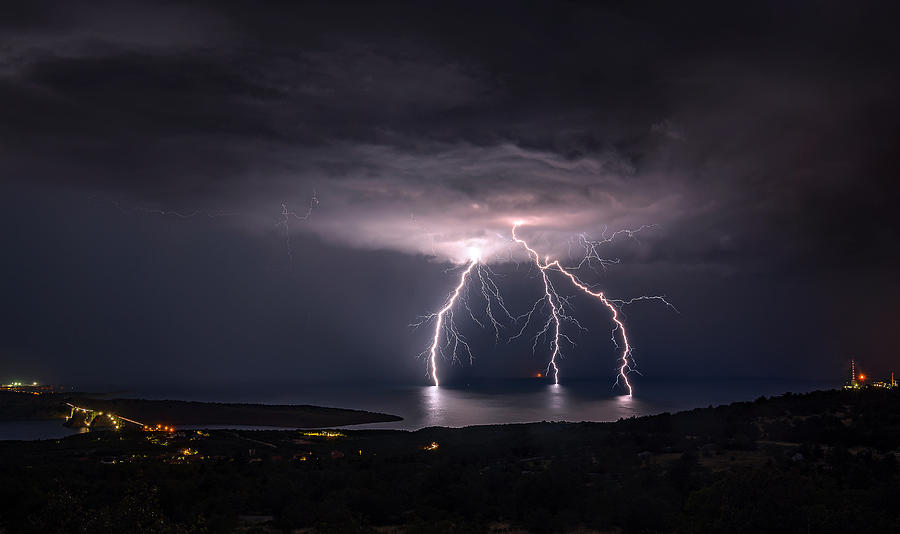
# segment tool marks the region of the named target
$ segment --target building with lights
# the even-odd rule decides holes
[[[897,383],[893,370],[889,381],[885,381],[881,380],[877,381],[870,381],[864,373],[857,373],[857,369],[855,364],[855,360],[851,359],[850,364],[850,377],[849,382],[844,385],[842,389],[861,389],[871,387],[885,389],[892,389],[897,387]]]

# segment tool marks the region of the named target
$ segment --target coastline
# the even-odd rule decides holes
[[[103,399],[71,397],[70,402],[80,407],[100,412],[112,413],[149,425],[163,423],[177,427],[206,425],[217,426],[225,425],[296,428],[316,428],[402,421],[402,417],[389,414],[359,410],[308,405],[290,405],[243,403],[220,403],[173,400],[119,399]]]

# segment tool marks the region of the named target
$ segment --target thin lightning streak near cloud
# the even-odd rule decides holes
[[[276,225],[283,227],[285,234],[285,238],[288,257],[290,262],[293,263],[293,253],[290,232],[290,222],[292,219],[302,222],[308,220],[312,213],[315,206],[319,205],[319,200],[315,191],[313,191],[313,194],[309,201],[305,214],[301,215],[293,211],[289,210],[286,203],[282,202],[282,209],[281,213],[283,220]]]
[[[617,239],[624,236],[630,239],[637,239],[637,235],[645,230],[651,229],[656,227],[656,225],[643,225],[636,229],[622,229],[607,235],[605,228],[600,239],[592,239],[590,235],[586,233],[579,234],[578,238],[580,246],[583,248],[584,252],[577,265],[567,267],[568,270],[578,270],[586,266],[590,266],[595,272],[594,263],[599,264],[601,268],[605,270],[611,265],[617,264],[621,261],[617,258],[609,258],[605,257],[600,254],[600,249],[606,245],[610,245]]]
[[[210,218],[214,218],[234,216],[239,214],[239,212],[211,211],[203,210],[196,210],[189,212],[181,212],[173,210],[167,210],[141,207],[123,208],[116,201],[114,204],[122,213],[129,214],[136,212],[153,215],[172,216],[183,219],[189,219],[201,215]]]
[[[234,211],[224,211],[197,209],[190,211],[181,211],[146,207],[138,205],[127,207],[117,200],[109,199],[97,198],[97,195],[91,195],[88,200],[106,200],[121,213],[127,215],[131,215],[137,213],[149,215],[157,215],[167,217],[174,217],[182,219],[190,219],[199,216],[204,216],[211,219],[214,218],[238,216],[242,212]]]

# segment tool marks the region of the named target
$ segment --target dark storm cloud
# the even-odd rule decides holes
[[[11,201],[41,211],[45,191],[72,192],[93,210],[97,199],[113,199],[117,205],[189,212],[200,209],[241,214],[214,227],[254,256],[253,240],[274,240],[282,200],[299,211],[315,189],[322,202],[308,223],[292,225],[298,239],[350,264],[376,261],[372,249],[400,253],[394,269],[406,281],[422,266],[421,254],[459,261],[474,244],[503,259],[509,255],[507,236],[512,220],[527,220],[529,236],[545,253],[565,255],[571,235],[657,223],[641,240],[610,251],[627,262],[629,274],[609,275],[616,291],[665,291],[680,298],[686,313],[675,332],[665,318],[651,317],[648,334],[669,332],[651,346],[662,369],[669,355],[688,352],[697,367],[709,366],[728,339],[747,348],[741,362],[772,361],[799,348],[775,348],[756,333],[769,330],[773,339],[789,339],[810,324],[841,324],[840,308],[811,302],[825,288],[840,285],[861,305],[880,306],[897,292],[886,275],[896,266],[895,184],[898,124],[895,19],[893,6],[829,3],[726,6],[719,3],[598,5],[594,4],[300,5],[276,9],[240,2],[185,5],[115,2],[84,7],[31,4],[0,21],[0,161]],[[410,307],[388,293],[369,296],[389,307],[377,332],[408,323]],[[782,325],[772,330],[759,288],[778,288],[784,299]],[[864,337],[865,327],[849,323],[852,332],[827,341],[831,364]],[[698,316],[721,313],[738,301],[748,308],[718,326],[714,344]],[[343,348],[348,353],[415,351],[373,334],[381,342]],[[883,280],[884,296],[870,297],[858,279]],[[269,331],[279,354],[301,350]],[[349,293],[346,306],[367,307],[371,302]],[[792,373],[810,369],[815,358],[806,355]],[[439,295],[423,295],[417,304],[427,309]],[[27,349],[28,342],[10,343],[9,354]],[[752,363],[733,364],[741,372],[754,372]],[[230,320],[240,323],[247,318],[235,310]]]

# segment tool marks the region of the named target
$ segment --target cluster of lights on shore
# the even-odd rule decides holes
[[[850,359],[850,378],[848,382],[844,384],[843,389],[862,389],[870,386],[874,388],[887,389],[893,389],[899,387],[893,371],[890,372],[890,381],[880,380],[870,382],[872,383],[867,382],[867,375],[861,372],[857,373],[856,360]]]
[[[632,237],[647,226],[634,230],[622,230],[595,242],[582,236],[585,254],[576,267],[564,267],[559,260],[541,255],[516,233],[517,229],[523,225],[524,221],[514,221],[511,230],[511,242],[527,251],[530,263],[540,272],[544,292],[527,313],[514,317],[507,308],[496,284],[491,277],[491,271],[482,261],[482,250],[476,247],[469,248],[468,257],[460,273],[458,282],[439,310],[425,316],[413,326],[420,326],[430,321],[435,324],[430,346],[421,355],[427,355],[429,373],[434,385],[439,386],[438,357],[446,349],[456,361],[458,351],[465,351],[473,359],[471,348],[459,331],[453,320],[453,309],[461,299],[472,319],[482,326],[472,313],[463,296],[467,284],[476,272],[486,304],[486,315],[493,327],[499,340],[500,324],[494,313],[501,313],[516,323],[523,323],[521,330],[509,340],[519,337],[525,332],[533,317],[544,304],[550,309],[546,320],[534,337],[533,350],[537,348],[538,340],[545,335],[549,338],[551,352],[545,375],[553,376],[554,384],[559,384],[559,360],[562,355],[561,340],[575,345],[562,329],[563,321],[571,322],[579,328],[584,329],[566,310],[566,299],[559,295],[549,275],[555,271],[582,293],[597,299],[609,312],[613,326],[611,337],[613,343],[620,351],[616,383],[621,381],[629,396],[633,395],[633,387],[627,375],[635,371],[632,355],[633,348],[620,312],[620,307],[638,300],[657,300],[674,309],[663,295],[646,295],[626,300],[608,298],[604,291],[594,290],[574,273],[594,260],[603,266],[617,261],[602,258],[597,249],[622,235]]]

